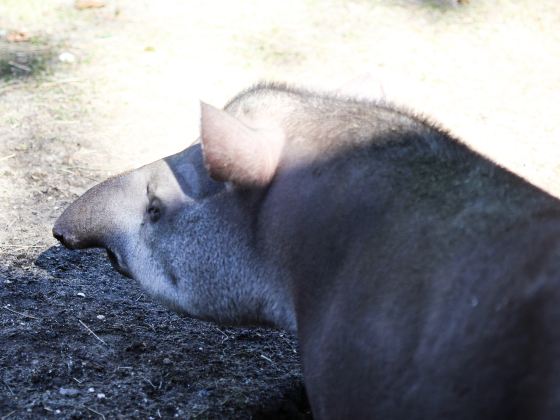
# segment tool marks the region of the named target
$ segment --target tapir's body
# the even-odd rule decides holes
[[[138,281],[158,299],[178,311],[223,323],[276,325],[298,332],[306,386],[315,418],[436,419],[551,419],[560,417],[560,206],[559,201],[476,154],[433,125],[391,106],[275,86],[259,86],[237,96],[223,112],[203,104],[200,143],[178,154],[99,184],[70,206],[57,222],[53,233],[66,245],[73,248],[96,246],[107,248],[117,269]]]

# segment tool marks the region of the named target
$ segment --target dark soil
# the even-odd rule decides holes
[[[25,255],[6,258],[0,269],[0,415],[12,418],[40,418],[44,417],[73,418],[309,418],[300,372],[295,340],[285,332],[260,329],[219,328],[215,325],[178,316],[146,297],[136,284],[114,272],[101,251],[74,252],[53,246],[31,262]]]

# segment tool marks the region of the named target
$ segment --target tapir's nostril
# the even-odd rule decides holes
[[[62,243],[64,243],[64,237],[62,233],[56,230],[56,228],[53,228],[52,232],[54,237],[55,238]]]

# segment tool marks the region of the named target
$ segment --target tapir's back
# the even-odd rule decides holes
[[[322,399],[317,405],[326,410],[321,418],[491,418],[555,418],[560,409],[560,368],[557,356],[560,352],[560,225],[560,212],[555,199],[521,184],[518,189],[525,200],[482,191],[450,215],[444,204],[430,212],[420,203],[415,207],[405,200],[386,205],[387,215],[377,209],[369,222],[355,216],[347,223],[358,224],[349,229],[353,237],[330,236],[325,248],[331,252],[325,269],[311,267],[317,260],[312,251],[310,261],[303,264],[301,317],[299,324],[306,372]]]
[[[262,207],[261,228],[270,252],[282,255],[284,264],[295,280],[298,332],[302,347],[306,380],[315,414],[320,418],[548,418],[559,411],[560,371],[554,356],[560,352],[560,337],[555,326],[560,320],[560,208],[558,200],[469,150],[440,130],[413,118],[386,131],[374,129],[371,141],[361,141],[333,152],[331,146],[299,166],[287,163],[276,178]]]

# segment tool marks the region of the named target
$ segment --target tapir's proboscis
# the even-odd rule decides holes
[[[268,325],[292,330],[298,336],[306,388],[315,419],[560,419],[560,201],[476,153],[428,120],[386,103],[315,92],[280,85],[262,84],[240,93],[221,110],[202,103],[200,140],[180,153],[110,179],[90,189],[63,212],[52,232],[68,248],[104,247],[117,271],[139,282],[153,297],[179,313],[228,325]]]

